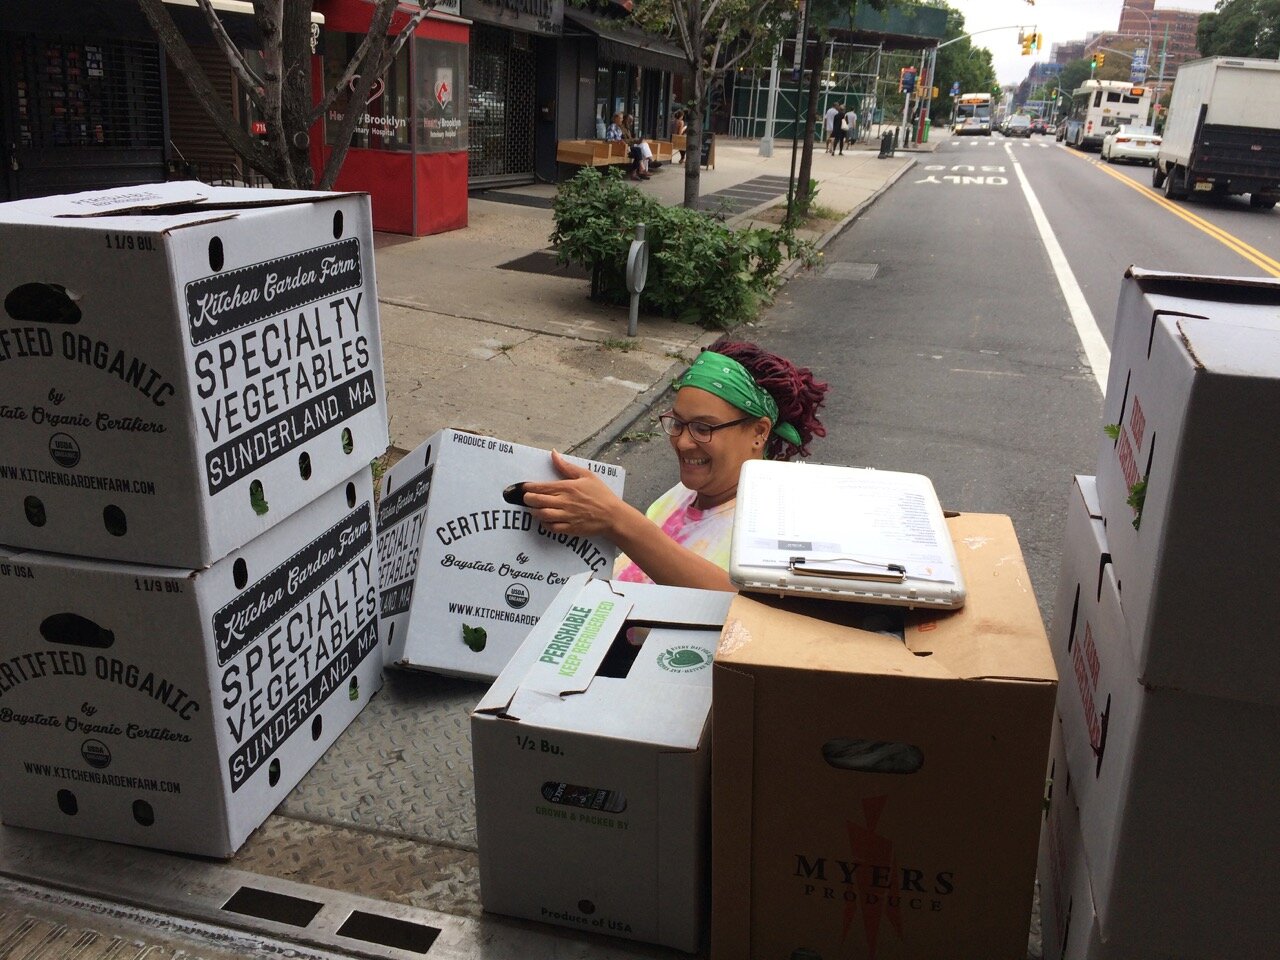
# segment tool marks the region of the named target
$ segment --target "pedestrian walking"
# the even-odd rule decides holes
[[[841,109],[833,120],[832,133],[832,153],[835,154],[843,155],[846,136],[846,128],[845,115],[842,104]]]
[[[838,104],[833,104],[827,110],[824,115],[824,137],[826,145],[826,153],[833,154],[833,128],[836,117],[840,115],[841,111],[842,105]]]

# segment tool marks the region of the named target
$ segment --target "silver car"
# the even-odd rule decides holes
[[[1101,157],[1109,163],[1114,163],[1119,160],[1126,160],[1155,165],[1161,141],[1150,126],[1120,125],[1106,135],[1101,148]]]

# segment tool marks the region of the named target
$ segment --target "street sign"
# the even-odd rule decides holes
[[[959,95],[961,88],[959,81],[954,81],[950,89],[950,96],[954,97]]]

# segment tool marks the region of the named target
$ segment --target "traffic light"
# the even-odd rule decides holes
[[[1023,56],[1027,56],[1031,54],[1034,42],[1034,35],[1028,35],[1022,39],[1021,53]]]
[[[1042,33],[1037,32],[1035,35],[1035,48],[1041,52],[1044,48],[1044,38]]]
[[[1096,63],[1097,67],[1101,68],[1104,64],[1105,59],[1105,55],[1102,51],[1096,54]]]
[[[1090,67],[1091,71],[1096,70],[1099,59],[1097,54],[1091,56],[1090,61]]]

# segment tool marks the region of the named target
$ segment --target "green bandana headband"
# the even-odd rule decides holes
[[[712,351],[703,351],[676,384],[677,390],[688,385],[707,391],[749,414],[758,417],[768,417],[772,424],[772,432],[797,447],[802,445],[801,437],[795,427],[788,423],[779,423],[779,412],[776,400],[758,384],[746,368],[736,360]]]

